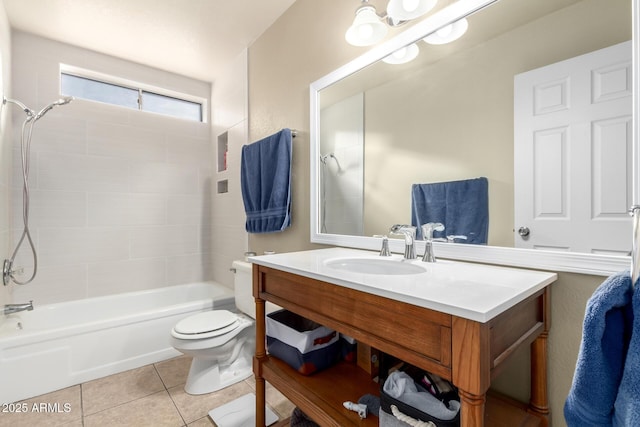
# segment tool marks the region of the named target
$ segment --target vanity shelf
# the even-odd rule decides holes
[[[286,395],[295,405],[321,425],[350,426],[363,426],[378,427],[378,417],[370,416],[361,421],[357,413],[345,409],[341,403],[348,401],[357,402],[358,398],[366,394],[379,395],[379,385],[371,380],[370,376],[354,363],[341,362],[331,367],[308,376],[301,375],[280,360],[274,357],[270,357],[261,363],[263,378]]]
[[[379,394],[379,385],[372,381],[369,375],[355,364],[342,363],[309,376],[301,375],[284,363],[267,355],[265,341],[265,302],[270,301],[286,309],[350,336],[358,341],[451,381],[459,388],[461,400],[461,427],[498,426],[547,426],[549,413],[547,391],[547,338],[550,325],[549,305],[550,295],[548,284],[554,280],[554,275],[544,276],[541,283],[538,276],[495,315],[482,322],[350,287],[348,283],[334,283],[330,275],[311,273],[291,267],[289,260],[296,257],[281,255],[253,258],[253,291],[256,302],[256,356],[253,363],[256,380],[257,427],[264,425],[265,380],[269,382],[314,420],[323,426],[377,425],[378,419],[373,416],[361,421],[357,414],[341,407],[344,401],[357,401],[364,393]],[[519,348],[531,344],[531,399],[529,405],[514,404],[507,399],[487,396],[492,379],[500,372],[504,362]],[[527,273],[495,270],[497,275],[513,273],[518,282],[527,281]],[[322,264],[310,254],[299,255],[306,265],[316,266]],[[277,260],[284,260],[279,268]]]
[[[322,425],[377,427],[379,420],[377,416],[370,415],[362,421],[356,413],[342,408],[342,401],[354,401],[365,394],[379,395],[379,384],[372,381],[366,372],[353,363],[342,362],[332,367],[309,376],[301,375],[277,358],[270,357],[261,364],[263,378],[285,394],[290,400],[306,414],[311,415]],[[484,418],[486,426],[521,427],[538,427],[543,425],[543,420],[528,413],[526,405],[499,394],[488,394]],[[288,418],[280,425],[289,426]]]

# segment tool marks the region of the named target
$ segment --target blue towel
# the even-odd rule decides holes
[[[633,318],[633,325],[630,342],[620,385],[615,403],[614,418],[613,426],[640,426],[640,286],[637,282],[632,298]]]
[[[448,235],[465,235],[467,239],[458,242],[473,244],[487,244],[489,220],[488,207],[488,180],[484,177],[458,181],[412,185],[412,225],[418,228],[417,238],[422,240],[420,225],[431,222],[438,222],[444,224],[445,228],[443,232],[434,232],[434,237],[444,237]]]
[[[241,187],[246,216],[246,231],[250,233],[262,233],[279,232],[290,226],[291,222],[290,206],[291,202],[291,178],[292,138],[290,129],[284,129],[277,133],[254,143],[242,147],[241,170]]]
[[[613,410],[621,380],[630,337],[632,322],[631,302],[632,294],[631,278],[627,271],[610,277],[601,284],[588,301],[583,326],[583,334],[572,385],[564,407],[564,415],[569,427],[584,427],[591,426],[604,427],[613,425]]]

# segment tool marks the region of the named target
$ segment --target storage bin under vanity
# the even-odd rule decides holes
[[[437,427],[460,427],[460,399],[457,388],[447,381],[438,376],[405,363],[401,363],[400,367],[395,374],[401,372],[406,375],[406,379],[412,381],[418,393],[431,396],[426,402],[428,407],[413,406],[419,401],[414,400],[408,401],[403,397],[395,397],[385,392],[385,383],[390,380],[391,374],[386,375],[386,379],[381,383],[380,392],[380,402],[379,423],[380,427],[410,427],[415,422],[432,423]],[[442,412],[435,411],[435,405],[439,406],[443,405],[448,409],[446,417]],[[425,403],[424,399],[421,403]]]
[[[340,359],[350,363],[356,363],[357,359],[357,343],[355,339],[349,336],[340,333]]]
[[[351,346],[356,342],[351,339],[343,341],[336,331],[321,325],[287,310],[280,310],[267,314],[266,319],[266,327],[267,349],[270,354],[284,361],[298,372],[304,375],[309,375],[332,365],[339,361],[344,352],[345,357],[353,357]]]

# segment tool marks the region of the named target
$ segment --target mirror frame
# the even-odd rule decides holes
[[[313,243],[373,250],[379,250],[381,246],[381,239],[372,237],[320,233],[320,217],[319,213],[320,201],[318,160],[320,156],[320,91],[334,83],[378,61],[398,49],[414,42],[448,24],[498,2],[498,0],[458,0],[389,40],[372,48],[367,52],[316,81],[310,85],[310,239]],[[506,247],[469,245],[434,242],[434,250],[437,256],[448,259],[566,272],[606,276],[630,268],[631,257],[555,251],[543,251]],[[640,0],[632,0],[632,68],[633,102],[632,161],[632,195],[633,205],[640,204],[640,149],[638,141],[638,120],[637,116],[640,111],[640,79],[638,63],[640,52],[639,40],[640,35],[639,12]],[[404,253],[404,241],[400,239],[388,239],[391,252]],[[424,253],[424,242],[416,241],[417,253]]]

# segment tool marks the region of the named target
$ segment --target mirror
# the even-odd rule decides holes
[[[312,175],[311,238],[312,242],[379,250],[380,240],[368,236],[387,233],[393,223],[411,223],[411,185],[487,177],[489,182],[489,229],[488,246],[437,243],[436,254],[449,258],[606,275],[628,267],[631,244],[631,222],[626,212],[633,202],[632,172],[631,97],[631,0],[503,0],[499,1],[461,0],[450,5],[311,85],[311,153]],[[560,140],[559,149],[547,143],[557,137],[534,129],[529,133],[541,137],[537,149],[523,152],[521,135],[513,130],[523,129],[517,108],[521,95],[541,86],[518,88],[514,81],[527,80],[532,71],[617,45],[629,56],[625,66],[600,77],[602,86],[612,85],[628,113],[615,113],[624,118],[608,126],[593,125],[590,148],[593,152],[586,178],[597,182],[599,194],[585,206],[570,205],[562,196],[581,192],[568,184],[585,180],[566,171],[580,169],[569,159],[575,148]],[[421,40],[426,35],[468,14],[469,29],[463,37],[446,45],[430,45]],[[560,231],[568,235],[613,235],[614,245],[589,248],[561,240]],[[413,62],[394,66],[380,59],[417,40],[419,55]],[[553,244],[537,245],[515,232],[521,226],[529,228],[537,238],[540,219],[549,222]],[[582,210],[601,230],[584,229],[584,220],[575,231],[567,227]],[[568,94],[551,85],[540,99],[552,102]],[[623,75],[623,89],[608,79],[615,74]],[[402,241],[392,238],[392,250],[402,252]],[[608,164],[615,173],[605,173],[593,166]],[[616,137],[616,146],[597,145]],[[534,217],[524,221],[513,217],[524,213]],[[538,165],[537,175],[527,172],[532,163]],[[551,196],[541,195],[541,188],[550,190]]]

